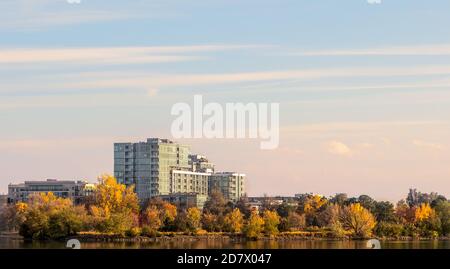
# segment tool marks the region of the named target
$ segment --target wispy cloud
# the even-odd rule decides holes
[[[2,0],[0,3],[0,17],[3,21],[0,25],[0,31],[12,32],[19,31],[27,31],[46,30],[44,29],[72,25],[76,25],[88,23],[124,20],[146,18],[157,18],[167,16],[166,11],[159,8],[158,3],[154,2],[146,3],[146,8],[127,8],[127,4],[118,8],[113,4],[96,3],[95,1],[86,0],[77,5],[70,4],[65,0]],[[137,7],[143,7],[138,4]]]
[[[426,141],[418,139],[416,139],[412,141],[413,145],[417,146],[418,147],[435,150],[442,150],[444,149],[444,145],[439,143],[431,142]]]
[[[319,133],[343,133],[354,134],[360,132],[372,134],[379,130],[395,130],[396,127],[414,128],[422,130],[425,128],[450,128],[450,122],[434,120],[436,121],[376,121],[354,122],[332,122],[316,123],[285,126],[281,129],[284,135],[288,135],[297,136],[303,134],[316,135]],[[386,138],[382,138],[388,145],[391,141]]]
[[[82,73],[77,76],[77,81],[64,83],[65,87],[89,88],[102,87],[163,87],[180,86],[203,85],[266,81],[287,80],[312,80],[326,78],[379,77],[413,76],[444,75],[450,74],[450,66],[417,66],[415,67],[399,67],[369,68],[360,67],[328,69],[329,68],[320,69],[290,70],[280,71],[231,73],[211,74],[178,74],[132,73],[102,72]]]
[[[337,141],[330,141],[327,145],[327,149],[329,153],[336,155],[345,156],[350,156],[354,153],[353,152],[348,145],[344,144],[343,142]]]
[[[90,48],[44,48],[0,49],[0,64],[28,64],[53,63],[57,64],[62,63],[91,64],[132,64],[147,63],[172,62],[203,59],[205,57],[200,56],[182,55],[184,53],[197,53],[255,48],[261,46],[255,45],[193,45],[191,46],[167,46],[145,47],[102,47],[98,48],[94,47]]]
[[[433,45],[411,46],[399,46],[378,48],[358,49],[329,50],[324,50],[308,51],[292,53],[291,55],[306,56],[429,56],[446,55],[450,55],[450,44],[444,44],[440,45]]]

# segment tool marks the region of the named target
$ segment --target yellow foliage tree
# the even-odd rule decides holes
[[[429,204],[425,203],[422,203],[420,206],[415,209],[414,214],[415,218],[415,222],[419,222],[424,221],[433,217],[434,215],[435,217],[435,213],[434,209],[431,208]]]
[[[132,186],[127,188],[124,184],[119,184],[113,176],[105,174],[105,175],[100,176],[98,185],[95,191],[93,205],[90,206],[90,212],[92,216],[95,228],[100,231],[103,232],[122,234],[134,227],[138,227],[139,205],[137,195],[136,195]]]
[[[277,235],[279,231],[278,228],[279,223],[280,225],[280,217],[276,211],[265,210],[263,215],[264,223],[264,232],[268,235],[270,236]]]
[[[245,228],[245,234],[247,238],[254,239],[258,238],[261,234],[264,229],[264,220],[262,217],[261,218],[257,212],[253,211],[251,215]]]
[[[308,197],[305,202],[303,208],[303,209],[306,214],[310,214],[315,212],[321,208],[321,207],[327,203],[327,200],[321,196],[319,195],[313,195],[309,197]]]
[[[354,235],[361,237],[367,237],[371,235],[376,223],[375,217],[365,208],[358,203],[356,203],[348,206],[343,209],[342,220],[342,224],[345,229],[350,231]]]
[[[95,206],[103,209],[108,212],[115,212],[120,211],[125,208],[129,209],[133,211],[133,213],[138,213],[139,209],[139,205],[137,196],[134,192],[134,187],[127,187],[123,184],[119,184],[115,178],[110,175],[105,174],[99,177],[99,183],[95,191]]]
[[[198,208],[194,207],[187,209],[187,223],[189,228],[193,231],[195,231],[199,229],[200,228],[201,220],[201,212]]]
[[[162,206],[162,219],[163,223],[170,223],[174,222],[177,215],[177,208],[175,205],[165,202],[164,202]]]
[[[228,232],[235,233],[241,233],[242,231],[244,219],[242,214],[238,208],[235,208],[234,210],[226,215],[224,219],[224,224],[225,228]]]

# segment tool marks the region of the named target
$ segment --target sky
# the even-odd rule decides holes
[[[170,126],[175,117],[170,114],[173,104],[180,102],[192,103],[194,94],[203,95],[204,102],[280,103],[280,146],[273,150],[261,150],[256,139],[180,139],[176,141],[190,144],[193,152],[206,155],[221,171],[238,171],[247,175],[247,191],[249,195],[288,195],[311,192],[328,196],[342,191],[352,196],[366,194],[381,200],[396,201],[406,196],[409,188],[450,196],[450,23],[450,2],[446,0],[384,0],[380,1],[352,0],[339,1],[333,0],[135,0],[131,1],[109,0],[1,0],[0,7],[0,193],[6,193],[8,183],[50,178],[95,180],[100,173],[113,173],[113,142],[142,142],[148,137],[171,137]]]

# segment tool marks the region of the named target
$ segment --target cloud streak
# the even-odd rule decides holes
[[[11,49],[0,49],[0,64],[29,64],[52,63],[58,64],[63,63],[90,64],[132,64],[147,63],[170,62],[184,61],[202,59],[200,56],[193,56],[181,55],[185,53],[199,53],[223,51],[255,48],[261,46],[255,45],[194,45],[190,46],[166,46],[144,47],[102,47],[98,48],[94,47],[90,48],[33,48]]]
[[[293,53],[290,55],[305,56],[429,56],[450,55],[450,44],[443,44],[441,45],[434,45],[412,46],[399,46],[379,48],[359,49],[330,50],[304,51],[306,52]]]
[[[444,145],[437,143],[425,141],[417,139],[416,139],[412,141],[413,145],[414,145],[418,147],[423,148],[435,150],[442,150],[444,149]]]

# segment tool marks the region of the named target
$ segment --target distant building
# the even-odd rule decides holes
[[[135,190],[141,202],[145,201],[156,196],[170,194],[171,178],[170,180],[172,167],[189,168],[189,146],[176,143],[167,139],[149,138],[146,142],[130,143],[114,143],[114,174],[119,183],[127,185],[135,185]]]
[[[7,203],[27,202],[30,195],[37,193],[47,193],[52,192],[55,196],[63,198],[68,198],[73,200],[77,204],[82,202],[85,198],[91,194],[95,188],[95,184],[90,184],[85,181],[74,181],[64,180],[48,179],[45,181],[26,181],[20,184],[9,184],[8,189]]]
[[[290,206],[298,206],[298,199],[297,197],[285,196],[263,196],[261,197],[248,197],[248,201],[251,203],[258,203],[262,205],[265,204],[274,206],[284,204],[286,204]]]
[[[210,192],[214,190],[220,191],[226,200],[233,202],[237,202],[245,193],[245,174],[238,173],[232,172],[219,172],[211,175],[209,182],[209,188]]]
[[[164,195],[158,196],[158,198],[175,205],[180,209],[187,209],[192,207],[196,207],[200,209],[203,209],[204,205],[208,198],[208,196],[206,195],[201,195],[197,193],[172,193],[174,194]]]

